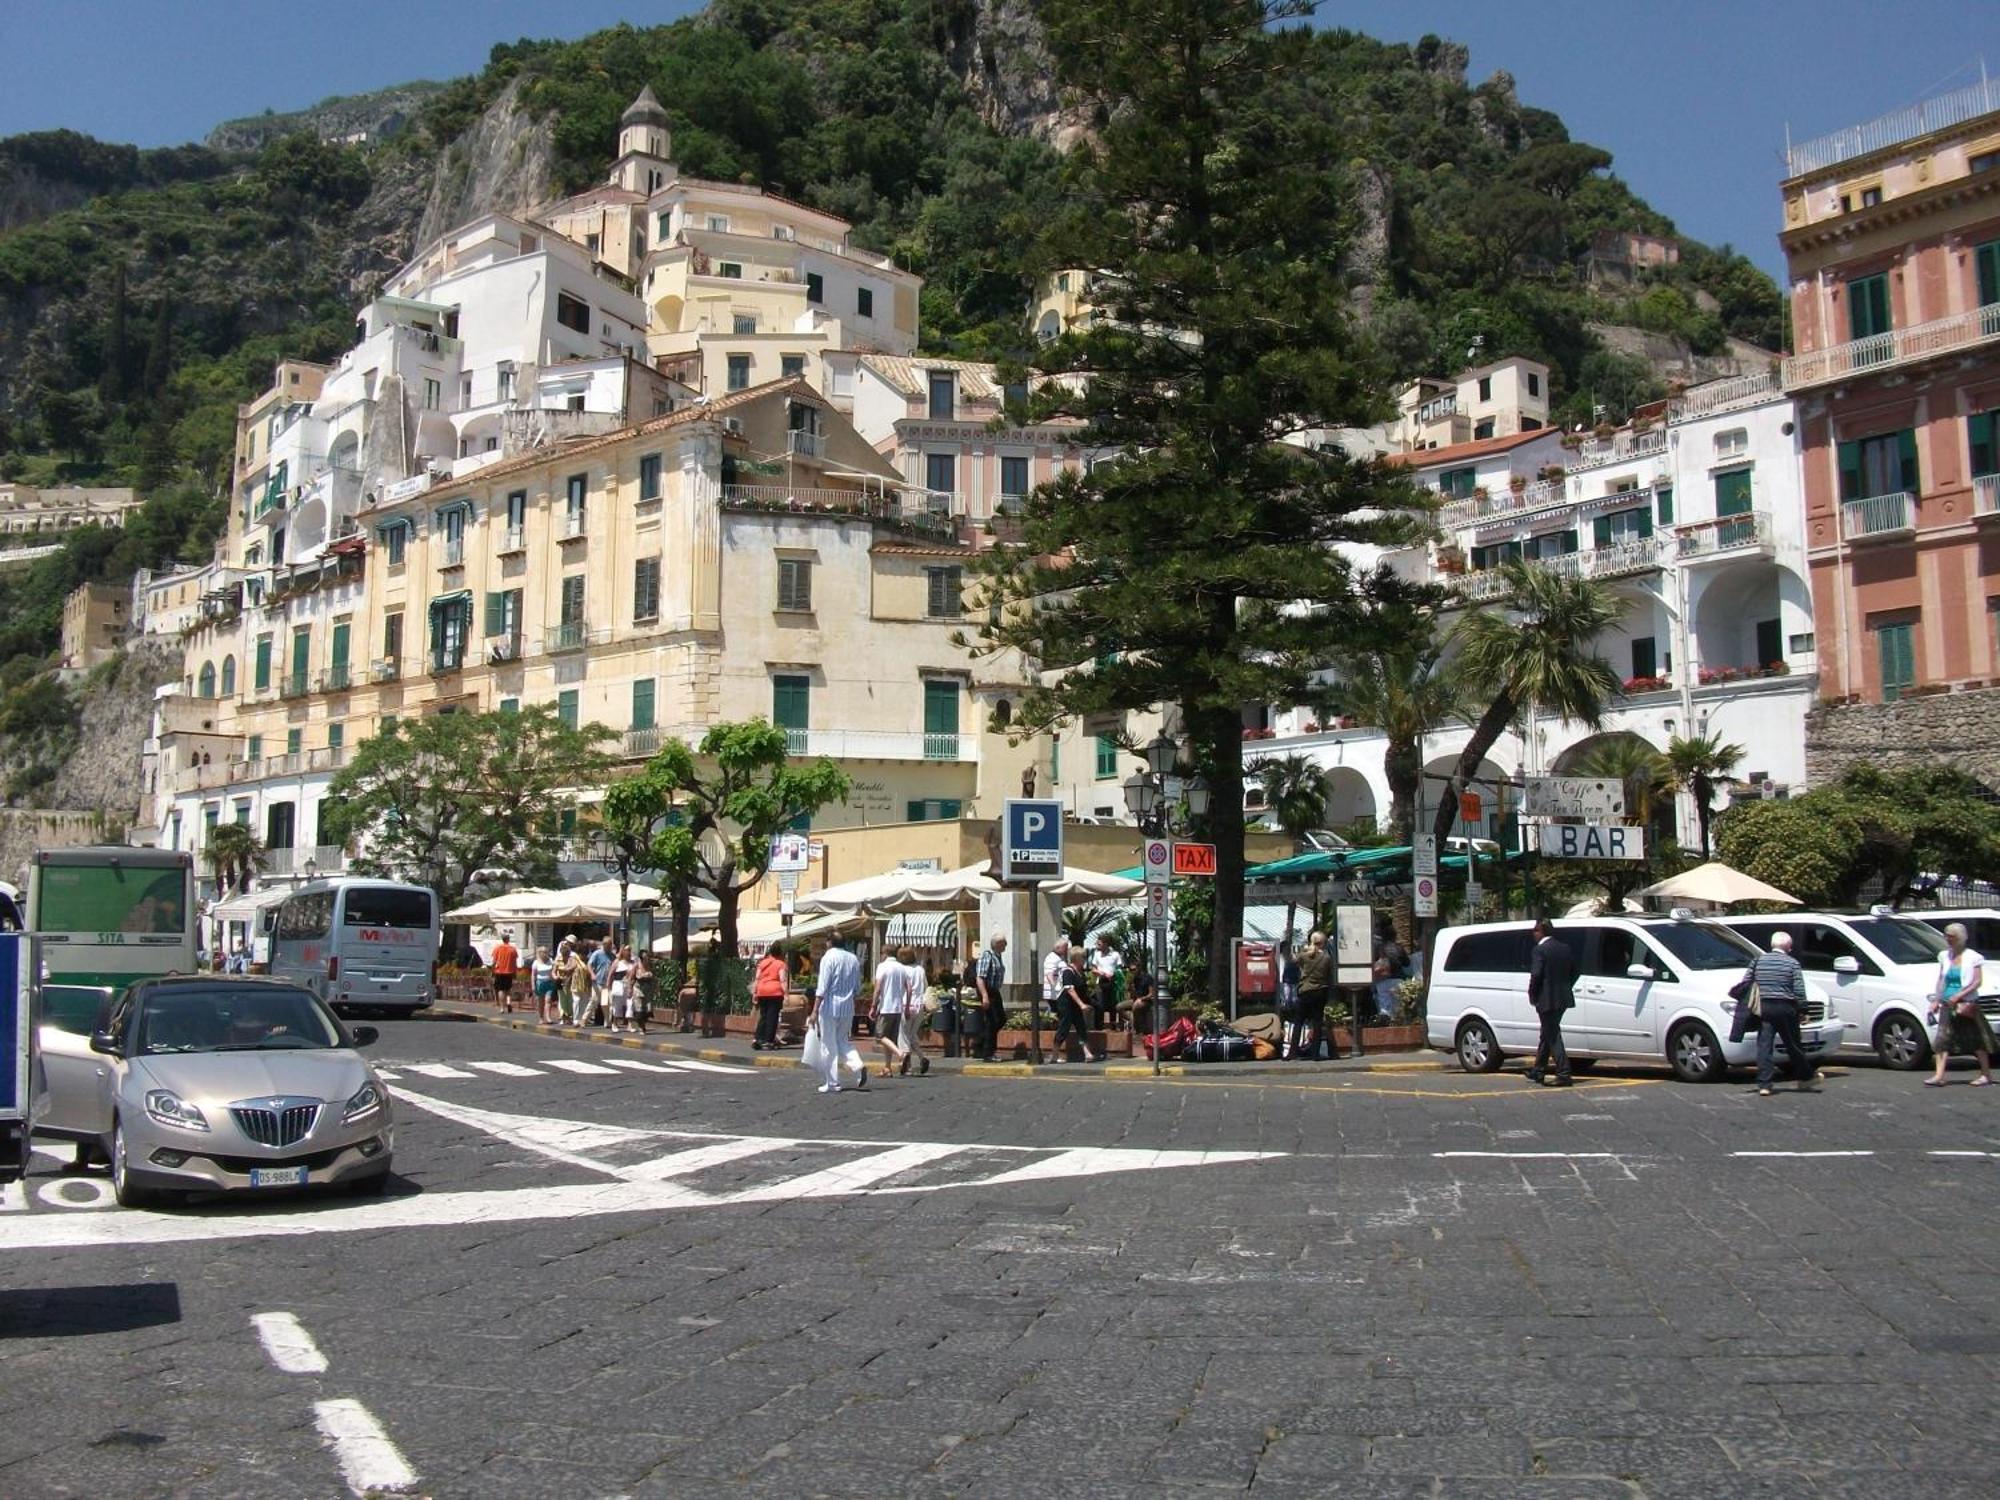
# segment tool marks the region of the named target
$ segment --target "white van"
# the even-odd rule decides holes
[[[1768,948],[1772,935],[1781,929],[1793,935],[1793,956],[1829,994],[1833,1015],[1847,1024],[1845,1051],[1874,1052],[1886,1066],[1906,1071],[1926,1066],[1932,1057],[1927,1005],[1937,977],[1936,958],[1943,947],[1942,924],[1960,919],[1956,913],[1897,914],[1885,906],[1861,915],[1813,913],[1719,919],[1759,946]],[[2000,1019],[2000,975],[1987,975],[1981,1004],[1990,1019]],[[1976,918],[1966,917],[1969,933],[1975,930]]]
[[[1667,1062],[1681,1079],[1692,1082],[1719,1081],[1730,1067],[1755,1064],[1755,1031],[1734,1044],[1728,1040],[1735,1004],[1728,994],[1757,955],[1746,941],[1722,926],[1677,912],[1673,917],[1613,916],[1556,920],[1554,929],[1577,957],[1576,1005],[1564,1016],[1564,1042],[1572,1058]],[[1534,1056],[1539,1037],[1539,1018],[1528,1002],[1527,983],[1535,940],[1532,922],[1521,921],[1447,928],[1436,939],[1428,990],[1427,1025],[1430,1046],[1453,1051],[1468,1072],[1492,1072],[1510,1055]],[[1830,1057],[1840,1045],[1841,1024],[1828,1019],[1825,991],[1808,981],[1808,1000],[1801,1017],[1801,1038],[1817,1058]]]
[[[303,884],[277,904],[272,914],[269,973],[307,988],[340,1013],[367,1010],[411,1012],[433,1004],[441,934],[436,899],[429,888],[383,880],[339,879]]]

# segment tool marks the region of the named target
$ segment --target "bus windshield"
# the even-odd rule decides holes
[[[39,931],[60,933],[179,934],[185,930],[189,914],[186,908],[187,880],[183,870],[152,867],[127,867],[110,863],[66,864],[49,861],[40,872],[39,905],[35,916]]]
[[[380,927],[423,930],[432,927],[432,895],[422,890],[369,887],[350,887],[345,892],[342,923],[349,927]]]

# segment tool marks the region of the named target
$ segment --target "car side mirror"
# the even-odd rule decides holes
[[[1654,971],[1650,966],[1640,963],[1634,963],[1628,966],[1626,973],[1628,977],[1640,980],[1652,980],[1655,976]]]
[[[1845,974],[1854,974],[1860,972],[1860,965],[1858,959],[1850,955],[1837,956],[1833,961],[1832,967],[1834,972]]]
[[[115,1057],[122,1056],[122,1050],[115,1035],[109,1031],[100,1029],[93,1032],[90,1039],[90,1048],[93,1053]]]
[[[373,1045],[379,1038],[378,1028],[371,1026],[357,1026],[351,1029],[352,1044],[357,1048],[363,1048]]]

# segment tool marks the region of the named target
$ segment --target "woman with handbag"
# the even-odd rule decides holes
[[[1930,1017],[1935,1029],[1934,1041],[1935,1073],[1924,1085],[1928,1087],[1943,1087],[1949,1058],[1953,1052],[1971,1052],[1977,1059],[1980,1075],[1971,1086],[1991,1086],[1990,1060],[1995,1048],[1994,1034],[1979,1006],[1983,975],[1983,956],[1968,947],[1968,931],[1962,923],[1953,922],[1944,927],[1945,947],[1938,957],[1938,978],[1932,994]]]

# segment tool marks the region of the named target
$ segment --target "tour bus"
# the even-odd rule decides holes
[[[27,921],[38,940],[45,983],[110,988],[115,996],[138,980],[196,972],[198,923],[195,916],[193,857],[184,851],[116,846],[83,846],[36,851],[30,864]]]
[[[413,1012],[433,1004],[441,934],[436,897],[427,887],[359,878],[326,880],[303,884],[277,904],[271,917],[269,974],[312,990],[339,1012],[374,1010]]]

